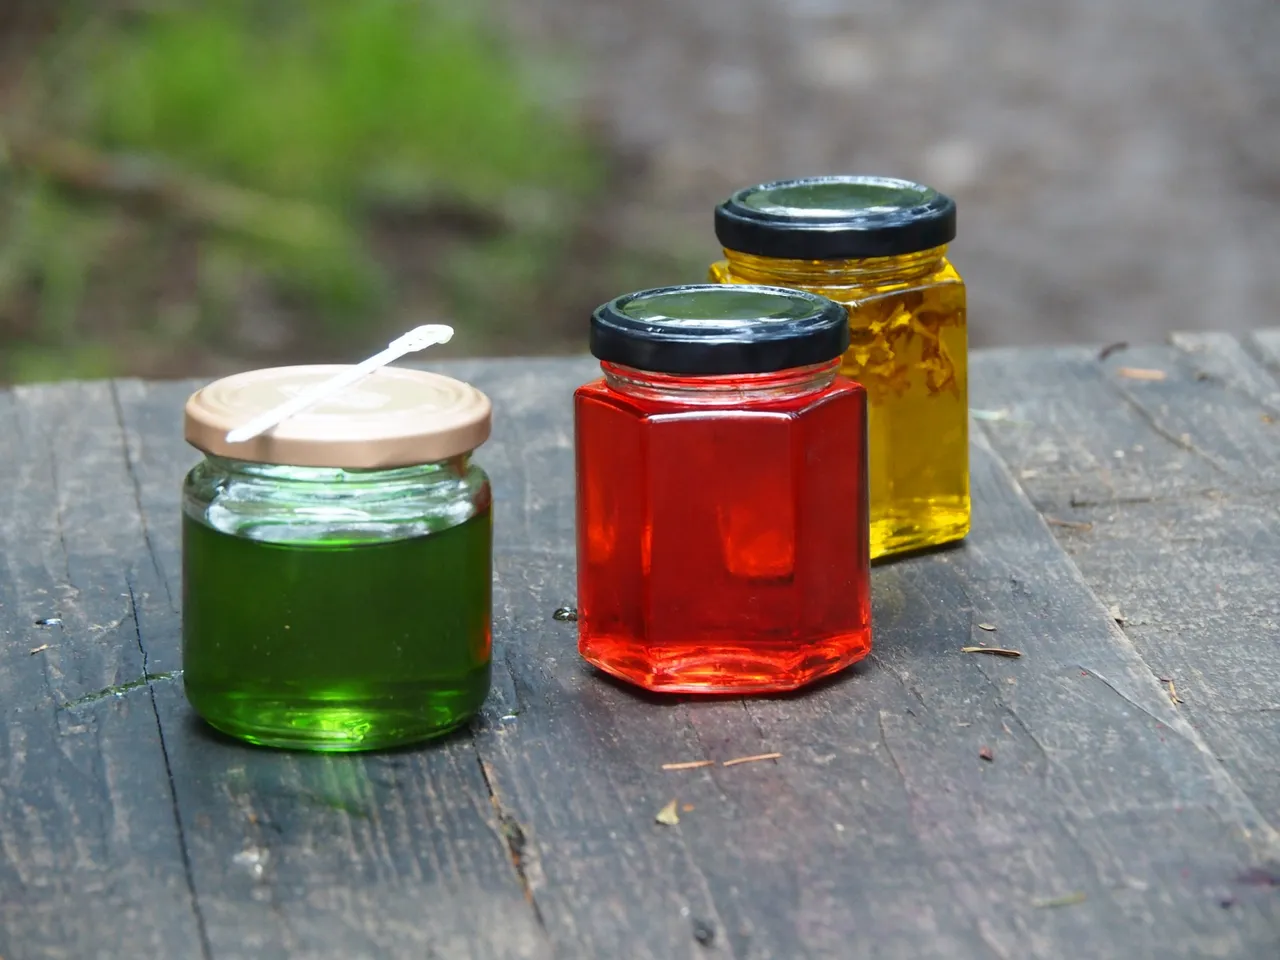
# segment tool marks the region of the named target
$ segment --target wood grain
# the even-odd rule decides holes
[[[197,455],[181,442],[180,409],[192,383],[70,384],[0,393],[0,441],[4,507],[0,514],[0,694],[8,729],[0,791],[0,956],[437,957],[1274,957],[1280,949],[1280,896],[1240,877],[1278,864],[1276,736],[1280,682],[1269,647],[1280,612],[1258,581],[1274,570],[1278,442],[1260,432],[1276,387],[1264,335],[1242,341],[1210,338],[1098,357],[1091,348],[977,354],[973,405],[1005,414],[979,422],[973,451],[974,533],[963,546],[879,565],[874,572],[875,653],[868,662],[802,695],[744,700],[649,696],[604,678],[577,658],[574,626],[551,615],[574,602],[571,389],[596,372],[588,358],[446,362],[429,366],[475,382],[495,400],[495,434],[477,456],[495,480],[495,684],[482,716],[469,732],[424,749],[332,758],[252,749],[209,734],[185,705],[180,686],[178,483]],[[982,644],[1020,649],[1019,659],[965,655],[960,649]],[[1134,381],[1113,372],[1121,365],[1165,370],[1167,379]],[[680,823],[658,824],[654,815],[674,798]],[[777,752],[779,758],[725,767],[724,760]],[[1183,704],[1173,704],[1162,678],[1173,672]],[[661,765],[707,759],[715,765],[666,771]],[[61,627],[35,627],[40,616],[62,616]]]
[[[124,773],[164,792],[166,821],[140,817],[137,823],[177,838],[178,863],[188,865],[181,893],[195,908],[208,955],[216,957],[343,956],[539,957],[547,955],[545,940],[513,867],[474,746],[465,736],[429,751],[356,757],[325,757],[257,751],[216,737],[194,720],[176,679],[157,679],[180,666],[178,484],[194,453],[181,443],[179,414],[189,386],[123,383],[32,390],[29,401],[50,438],[75,428],[53,483],[31,487],[42,500],[26,505],[37,522],[61,516],[65,557],[77,595],[117,597],[132,587],[135,616],[127,623],[128,643],[86,632],[88,663],[116,654],[129,661],[109,677],[99,669],[58,696],[59,703],[104,683],[153,677],[124,696],[146,720],[134,743],[121,744],[116,762]],[[140,949],[136,955],[200,955],[200,932],[177,931],[167,918],[144,924],[123,915],[79,919],[70,902],[51,918],[78,943],[118,945],[138,930],[163,943],[163,949]],[[153,867],[146,844],[136,846],[123,866],[139,872]],[[148,741],[159,741],[158,770],[147,775],[140,752]],[[24,938],[3,956],[35,954]],[[54,590],[66,590],[66,577],[53,570]],[[74,779],[52,778],[66,792],[74,791]]]
[[[636,956],[674,956],[689,951],[692,922],[717,930],[719,949],[736,956],[840,956],[862,951],[887,956],[1059,956],[1069,948],[1090,955],[1199,956],[1202,951],[1276,946],[1276,913],[1266,901],[1227,916],[1214,895],[1229,896],[1237,871],[1275,856],[1275,837],[1249,797],[1215,761],[988,447],[974,449],[976,533],[964,548],[879,567],[875,579],[877,654],[871,664],[804,696],[722,702],[645,696],[603,679],[575,659],[572,625],[554,622],[550,614],[573,597],[572,563],[537,552],[535,538],[569,537],[572,519],[545,491],[571,491],[568,390],[591,369],[545,362],[491,376],[471,370],[505,416],[489,456],[509,502],[521,495],[543,523],[508,528],[499,560],[503,621],[516,629],[503,643],[518,714],[479,738],[499,792],[537,844],[540,881],[534,893],[559,948],[627,939]],[[778,763],[672,772],[659,769],[666,762],[766,753],[783,752]],[[963,656],[960,647],[992,638],[1026,651],[1017,662]],[[1081,889],[1089,899],[1066,914],[1033,906],[1033,901]],[[676,829],[654,825],[653,815],[673,797],[693,806]],[[1134,918],[1159,917],[1160,931],[1141,949],[1124,931]],[[539,390],[567,398],[557,404],[529,402]],[[996,751],[991,766],[978,757],[984,744]],[[994,636],[976,628],[981,621],[998,625]]]
[[[1058,351],[1027,352],[1013,365],[1004,357],[979,356],[977,367],[983,405],[1017,404],[1020,416],[1034,423],[1032,436],[996,421],[982,426],[1045,512],[1088,522],[1088,529],[1055,528],[1096,593],[1123,618],[1123,633],[1157,676],[1172,682],[1180,711],[1223,773],[1238,785],[1265,827],[1253,826],[1258,837],[1280,824],[1280,602],[1274,588],[1280,557],[1280,371],[1272,346],[1280,343],[1275,331],[1262,331],[1241,340],[1219,334],[1177,335],[1168,346],[1144,348],[1143,362],[1169,371],[1157,394],[1142,397],[1147,423],[1113,436],[1105,391],[1082,392],[1075,400],[1095,423],[1092,432],[1125,447],[1128,476],[1100,500],[1085,492],[1101,487],[1098,464],[1070,457],[1046,458],[1042,451],[1077,449],[1088,442],[1078,428],[1080,410],[1068,411],[1052,401],[1091,362],[1082,351],[1072,351],[1070,363],[1056,364]],[[1210,451],[1223,465],[1203,486],[1184,482],[1204,465],[1200,451]],[[1157,426],[1186,431],[1187,443],[1168,445]],[[1046,386],[1042,394],[1029,390],[1030,379]]]
[[[5,732],[0,744],[0,954],[5,957],[200,956],[204,950],[201,918],[190,883],[163,738],[157,724],[139,638],[135,596],[149,584],[145,548],[117,551],[117,543],[138,521],[131,492],[112,483],[111,466],[121,467],[123,452],[109,383],[21,389],[0,393],[0,692]]]

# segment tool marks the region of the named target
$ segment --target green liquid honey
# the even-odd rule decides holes
[[[491,511],[488,507],[471,519],[441,531],[403,539],[372,542],[336,539],[302,543],[274,543],[221,532],[190,516],[184,516],[184,683],[191,706],[212,726],[238,738],[269,746],[329,751],[364,750],[396,746],[444,734],[462,725],[479,710],[489,688],[491,648]]]

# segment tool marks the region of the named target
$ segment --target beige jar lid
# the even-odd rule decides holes
[[[334,396],[290,418],[261,435],[241,443],[227,443],[225,433],[343,370],[343,365],[308,365],[260,369],[228,376],[199,389],[186,401],[183,432],[187,441],[206,454],[261,463],[358,469],[382,469],[428,463],[470,452],[482,444],[491,432],[491,404],[486,395],[469,384],[435,373],[390,366],[380,368]]]

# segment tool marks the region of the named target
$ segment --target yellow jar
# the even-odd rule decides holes
[[[842,361],[842,373],[864,385],[869,397],[871,558],[957,541],[968,533],[970,522],[968,445],[966,295],[964,283],[945,255],[957,229],[954,200],[922,184],[880,177],[840,176],[776,181],[741,190],[715,209],[715,230],[726,257],[709,269],[712,281],[787,286],[823,295],[847,307],[852,341]]]

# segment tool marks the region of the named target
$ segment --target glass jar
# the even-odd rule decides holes
[[[575,392],[579,646],[581,656],[604,671],[650,690],[693,693],[754,693],[794,689],[864,658],[870,650],[870,632],[865,391],[837,373],[849,335],[843,308],[819,296],[774,287],[699,285],[646,290],[618,298],[598,308],[591,320],[591,346],[604,375]]]
[[[864,386],[869,395],[871,554],[874,558],[963,539],[970,526],[967,372],[966,293],[963,281],[945,255],[957,229],[954,201],[924,185],[886,178],[843,176],[777,181],[740,190],[715,210],[715,228],[726,258],[710,267],[710,279],[722,283],[775,284],[820,293],[846,306],[852,336],[841,371]]]
[[[185,693],[196,712],[215,728],[246,741],[277,747],[330,751],[377,749],[435,737],[464,724],[479,709],[489,689],[491,646],[491,492],[487,477],[470,455],[490,434],[491,407],[483,393],[464,383],[424,371],[385,367],[316,406],[245,443],[227,443],[226,432],[343,369],[335,366],[300,366],[251,371],[217,381],[191,395],[185,410],[185,438],[207,456],[187,474],[183,492],[183,661]]]

